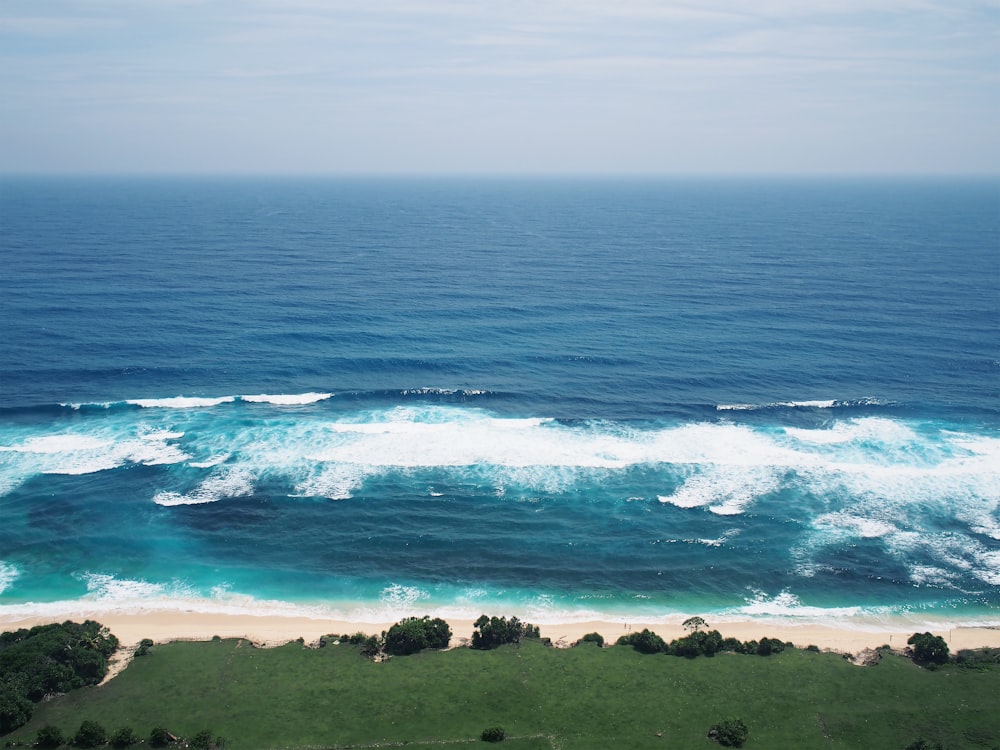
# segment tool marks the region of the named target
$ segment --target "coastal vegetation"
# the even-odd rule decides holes
[[[998,650],[962,652],[930,670],[912,654],[884,651],[876,666],[859,667],[837,654],[782,646],[761,659],[757,649],[713,651],[712,658],[677,658],[677,643],[701,632],[695,642],[716,643],[705,625],[651,653],[621,646],[601,647],[597,636],[581,639],[588,647],[561,649],[548,647],[533,627],[510,618],[486,618],[477,629],[482,636],[521,631],[520,641],[487,649],[455,648],[445,651],[433,647],[377,661],[365,657],[367,636],[328,636],[322,649],[298,641],[265,650],[241,639],[159,644],[102,687],[77,690],[35,706],[31,720],[2,739],[15,746],[60,746],[105,731],[107,746],[126,747],[142,737],[144,746],[211,748],[336,748],[399,745],[426,750],[447,743],[496,742],[515,750],[694,747],[897,748],[916,747],[979,750],[1000,746],[1000,723],[995,710],[995,696],[1000,693]],[[436,631],[432,618],[410,618],[376,639],[386,643],[390,632],[416,634]],[[636,641],[656,643],[659,636],[648,631]]]
[[[107,672],[107,658],[119,647],[118,639],[99,623],[89,620],[81,624],[70,622],[40,626],[0,634],[0,734],[4,734],[26,723],[33,714],[34,704],[50,696],[100,682]]]

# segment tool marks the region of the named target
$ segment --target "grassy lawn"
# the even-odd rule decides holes
[[[725,718],[742,718],[749,728],[748,748],[904,748],[919,736],[951,750],[1000,747],[1000,666],[979,671],[950,666],[930,672],[901,657],[887,657],[876,667],[856,667],[835,655],[793,650],[768,657],[723,654],[695,659],[639,654],[629,647],[554,649],[532,642],[485,652],[466,649],[424,653],[373,664],[347,644],[313,651],[294,644],[271,650],[255,649],[242,640],[158,645],[104,687],[83,689],[37,707],[32,722],[4,739],[30,743],[40,726],[52,723],[71,736],[84,718],[96,719],[110,731],[128,724],[143,738],[157,724],[185,737],[207,728],[228,739],[227,748],[344,748],[406,743],[411,748],[471,745],[488,747],[477,739],[484,728],[503,725],[510,738],[500,745],[511,750],[718,747],[705,737],[710,726]]]

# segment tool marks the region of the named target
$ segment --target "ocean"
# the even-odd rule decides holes
[[[1000,181],[951,179],[133,178],[7,177],[0,180],[0,615],[46,616],[87,609],[281,612],[374,622],[425,614],[458,617],[514,614],[533,622],[754,618],[860,626],[895,619],[1000,624]]]

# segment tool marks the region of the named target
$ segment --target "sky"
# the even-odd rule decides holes
[[[1000,174],[1000,0],[316,0],[4,0],[0,5],[0,173],[447,174]]]

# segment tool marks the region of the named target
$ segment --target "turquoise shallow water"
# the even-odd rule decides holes
[[[545,620],[704,614],[820,620],[947,617],[979,622],[1000,622],[1000,481],[997,194],[994,182],[357,180],[8,180],[3,183],[3,327],[0,393],[0,606],[6,612],[47,612],[68,606],[230,608],[330,613],[355,619],[384,619],[429,611],[473,617],[489,609]]]

